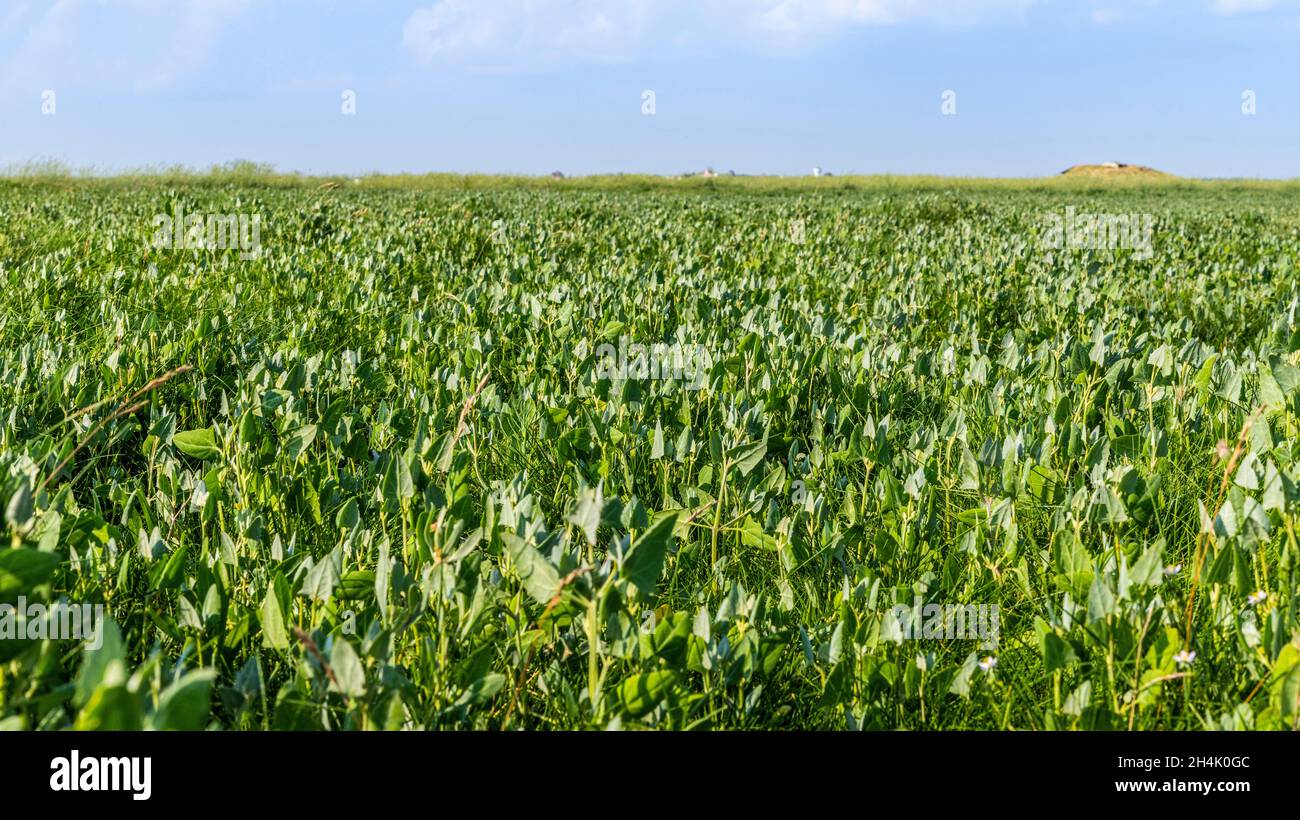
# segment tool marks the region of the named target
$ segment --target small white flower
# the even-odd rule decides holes
[[[1253,593],[1248,596],[1248,604],[1253,607],[1262,603],[1267,599],[1268,595],[1267,591],[1260,590]]]
[[[1164,567],[1163,572],[1164,576],[1171,576],[1176,575],[1181,572],[1182,566],[1181,564],[1177,564]]]
[[[988,656],[979,662],[979,667],[986,673],[991,672],[997,665],[997,658],[993,656]]]
[[[1195,652],[1187,650],[1182,650],[1174,656],[1175,663],[1180,666],[1190,666],[1194,661],[1196,656]]]

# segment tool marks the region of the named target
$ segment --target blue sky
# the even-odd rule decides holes
[[[1187,176],[1300,177],[1300,0],[408,0],[4,0],[0,5],[0,167],[43,157],[107,171],[154,165],[206,166],[240,157],[304,172],[434,171],[550,173],[726,171],[801,175],[817,165],[835,172],[1024,176],[1051,175],[1072,164],[1113,160],[1150,165]],[[956,115],[942,113],[943,92],[955,92]],[[355,115],[342,113],[344,91],[355,92]],[[1243,92],[1254,92],[1255,114],[1243,114]],[[643,114],[643,92],[654,91],[654,114]]]

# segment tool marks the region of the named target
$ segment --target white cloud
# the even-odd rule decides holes
[[[577,0],[548,4],[531,0],[441,0],[430,7],[418,9],[405,22],[402,45],[419,59],[511,59],[526,56],[536,59],[566,54],[580,58],[615,59],[647,34],[648,4],[637,0],[602,2],[595,0]]]
[[[27,2],[14,2],[0,16],[0,37],[6,37],[15,32],[20,30],[31,11],[31,4]]]
[[[776,2],[741,4],[747,7],[760,7],[759,18],[763,26],[777,30],[799,32],[817,31],[844,25],[880,25],[919,21],[934,23],[963,25],[976,23],[989,18],[1017,15],[1033,4],[1034,0],[776,0]]]
[[[1225,16],[1232,16],[1236,14],[1269,10],[1276,5],[1274,0],[1212,0],[1210,7],[1214,13]]]
[[[169,87],[196,73],[208,62],[228,25],[243,15],[249,6],[247,0],[190,0],[183,4],[182,12],[174,16],[168,47],[153,60],[149,72],[137,79],[137,86],[143,90]]]
[[[147,91],[176,86],[198,72],[210,61],[226,30],[250,8],[249,0],[49,0],[18,5],[0,23],[0,34],[15,37],[16,44],[0,62],[0,90],[30,92],[34,88],[73,89],[84,86],[99,89]]]
[[[820,40],[852,27],[917,22],[960,25],[1017,17],[1038,0],[549,0],[440,0],[409,15],[401,38],[404,49],[418,60],[463,63],[480,66],[541,65],[557,61],[592,60],[614,61],[709,48],[789,48]]]

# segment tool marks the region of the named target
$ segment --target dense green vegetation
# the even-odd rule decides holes
[[[534,181],[527,186],[226,177],[100,181],[38,176],[0,183],[0,601],[100,603],[109,617],[95,651],[76,640],[0,639],[0,726],[11,728],[1135,728],[1295,728],[1300,712],[1300,642],[1296,606],[1300,218],[1291,186],[1180,184],[1123,187],[822,181],[817,184]],[[1044,220],[1067,209],[1150,217],[1152,250],[1047,248]],[[155,214],[257,214],[261,253],[155,247]],[[917,603],[999,606],[997,648],[971,640],[904,640],[892,607]],[[608,378],[601,351],[628,341],[703,352],[701,378]]]

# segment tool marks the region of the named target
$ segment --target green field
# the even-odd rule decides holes
[[[13,605],[0,620],[0,728],[451,729],[1118,729],[1295,728],[1300,718],[1300,629],[1297,625],[1300,189],[1296,185],[1170,182],[1148,186],[918,179],[745,180],[390,178],[318,180],[233,173],[102,180],[35,174],[0,182],[0,602]],[[198,249],[158,240],[175,213],[257,218],[254,244]],[[1069,214],[1110,214],[1146,231],[1146,247],[1053,243],[1049,226]],[[907,627],[895,607],[995,608],[997,632],[969,638]],[[32,605],[102,605],[95,640],[33,632]]]

